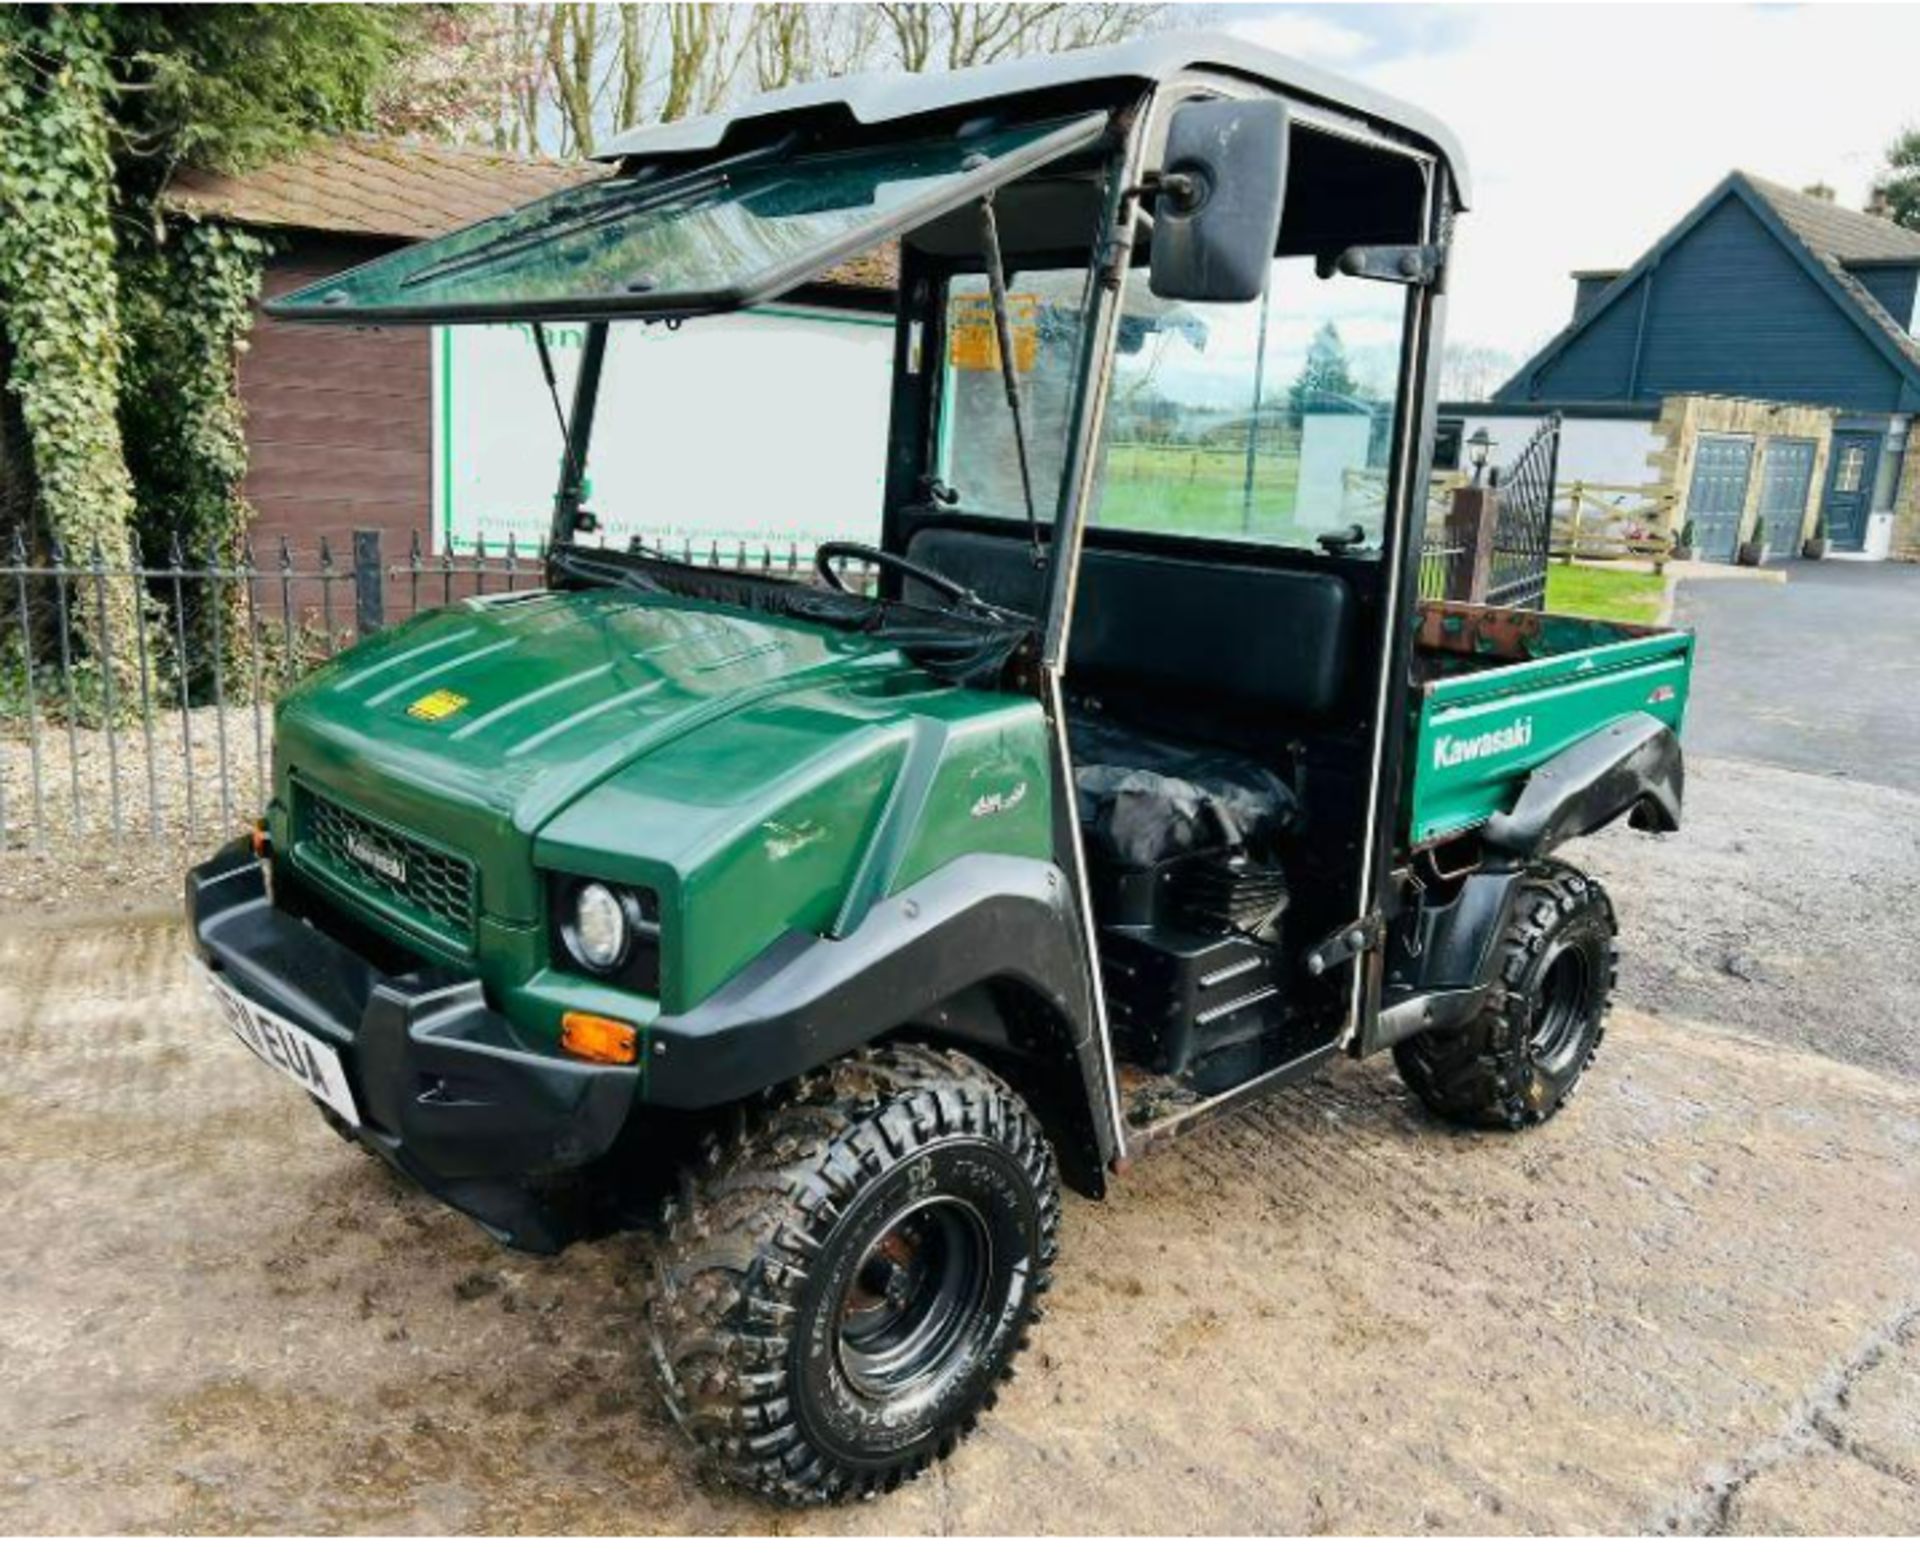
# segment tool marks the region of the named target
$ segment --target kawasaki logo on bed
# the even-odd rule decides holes
[[[1465,738],[1450,736],[1440,736],[1434,747],[1434,764],[1437,769],[1451,768],[1465,763],[1511,753],[1531,746],[1533,738],[1533,718],[1521,717],[1508,725]]]
[[[381,849],[357,831],[348,831],[345,838],[345,849],[350,857],[370,871],[396,885],[404,885],[408,876],[404,859]]]

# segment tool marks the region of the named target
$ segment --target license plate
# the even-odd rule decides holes
[[[338,1053],[331,1046],[233,990],[197,958],[190,960],[219,1004],[234,1035],[267,1065],[286,1075],[351,1124],[358,1126],[360,1121]]]

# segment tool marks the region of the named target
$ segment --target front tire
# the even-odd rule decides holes
[[[1483,1008],[1464,1026],[1412,1036],[1392,1048],[1401,1076],[1428,1109],[1447,1120],[1482,1128],[1515,1130],[1545,1122],[1570,1099],[1601,1044],[1616,978],[1617,922],[1609,897],[1599,883],[1565,864],[1546,862],[1533,865],[1522,884],[1496,959],[1500,970]]]
[[[652,1351],[669,1409],[703,1455],[726,1479],[784,1502],[818,1503],[893,1489],[948,1452],[994,1402],[1051,1277],[1060,1217],[1059,1179],[1051,1150],[1027,1107],[999,1078],[960,1054],[902,1044],[841,1061],[741,1122],[731,1139],[711,1143],[670,1209],[648,1314]]]

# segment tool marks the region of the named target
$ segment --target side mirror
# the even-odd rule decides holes
[[[1177,109],[1171,117],[1154,213],[1150,260],[1152,293],[1167,300],[1242,302],[1256,300],[1264,289],[1278,238],[1286,178],[1288,123],[1287,106],[1276,100],[1242,101],[1213,100],[1190,103]]]

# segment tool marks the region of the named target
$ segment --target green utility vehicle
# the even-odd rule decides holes
[[[1230,39],[1171,37],[937,77],[836,79],[615,141],[610,176],[281,299],[276,316],[348,324],[522,322],[548,379],[564,442],[544,589],[457,602],[362,643],[309,678],[278,709],[272,797],[261,831],[193,870],[186,886],[195,947],[239,1037],[312,1093],[331,1125],[512,1245],[539,1252],[622,1227],[655,1228],[650,1354],[674,1416],[727,1478],[794,1501],[888,1489],[954,1446],[1008,1375],[1053,1274],[1064,1182],[1083,1193],[1182,1131],[1345,1057],[1392,1052],[1412,1091],[1451,1122],[1511,1129],[1546,1120],[1594,1057],[1614,980],[1615,916],[1602,888],[1553,857],[1560,844],[1618,819],[1662,831],[1679,822],[1688,635],[1417,599],[1448,245],[1467,179],[1448,133],[1417,112]],[[622,526],[780,521],[808,467],[768,468],[764,512],[589,512],[588,470],[645,430],[595,418],[611,337],[762,304],[881,244],[898,252],[899,284],[885,478],[875,544],[825,544],[811,578],[752,576],[607,541]],[[586,326],[567,404],[545,324]],[[759,426],[714,428],[748,462]]]

